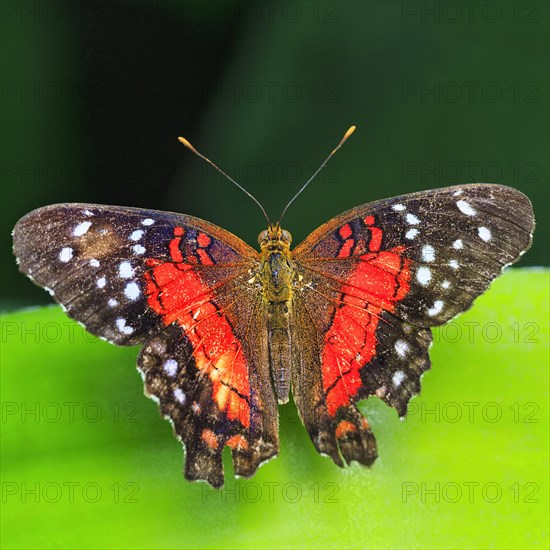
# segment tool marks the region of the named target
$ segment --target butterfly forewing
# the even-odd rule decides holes
[[[175,238],[174,227],[183,227],[188,230],[186,238],[178,241],[189,248],[182,252],[198,269],[202,269],[201,255],[221,265],[215,270],[204,268],[202,273],[213,273],[214,284],[219,285],[233,277],[256,257],[256,252],[234,236],[233,247],[218,239],[209,242],[205,250],[197,240],[199,233],[215,230],[230,237],[230,234],[203,221],[189,216],[123,207],[77,204],[62,204],[40,208],[23,217],[16,226],[14,232],[14,251],[22,271],[38,285],[47,289],[56,301],[64,307],[69,315],[84,325],[88,331],[113,343],[130,345],[141,342],[162,324],[158,314],[148,306],[146,272],[151,271],[151,262],[170,259],[170,247]]]
[[[236,472],[249,477],[261,462],[276,454],[278,445],[276,404],[270,381],[265,341],[259,340],[256,331],[264,321],[260,314],[261,298],[246,282],[258,263],[258,254],[241,240],[216,226],[189,216],[131,208],[78,204],[60,204],[39,209],[20,219],[14,231],[14,249],[20,268],[38,285],[47,289],[58,303],[90,332],[115,344],[128,345],[145,342],[137,364],[144,378],[146,392],[159,401],[161,412],[171,420],[176,434],[187,444],[186,478],[203,479],[216,486],[223,484],[222,451],[225,444],[232,447]]]
[[[376,394],[404,416],[409,399],[420,390],[420,377],[430,366],[428,350],[432,338],[428,327],[442,324],[469,307],[499,273],[530,247],[534,225],[532,207],[526,196],[514,189],[500,185],[472,184],[412,194],[367,204],[346,212],[317,229],[294,250],[294,259],[302,280],[295,294],[295,316],[301,320],[296,329],[300,333],[314,332],[318,353],[313,356],[295,351],[293,384],[297,405],[316,446],[340,464],[336,441],[344,458],[369,464],[376,455],[375,447],[368,452],[364,448],[374,445],[369,428],[356,416],[355,401]]]

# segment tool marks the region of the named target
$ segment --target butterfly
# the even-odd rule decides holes
[[[419,393],[421,375],[430,368],[431,328],[442,324],[469,308],[506,266],[514,263],[530,246],[535,223],[530,199],[514,188],[491,184],[469,184],[403,195],[358,206],[323,224],[293,249],[290,232],[268,220],[268,229],[259,234],[259,252],[223,228],[193,216],[137,208],[91,204],[59,204],[36,209],[19,220],[13,232],[14,252],[21,271],[51,294],[67,314],[95,335],[116,345],[142,345],[137,364],[144,381],[146,395],[155,400],[186,449],[184,477],[222,487],[224,480],[222,450],[230,446],[236,476],[249,477],[279,450],[277,405],[288,401],[290,392],[315,448],[339,466],[355,461],[369,467],[377,457],[376,437],[355,403],[375,394],[404,417],[410,398]]]

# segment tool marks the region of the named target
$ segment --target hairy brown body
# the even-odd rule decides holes
[[[285,403],[289,400],[291,360],[292,293],[296,275],[290,250],[291,234],[276,225],[261,233],[258,240],[261,247],[260,266],[258,277],[261,284],[263,300],[267,317],[268,341],[271,371],[278,403]]]

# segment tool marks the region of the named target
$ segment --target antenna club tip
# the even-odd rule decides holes
[[[345,134],[343,139],[345,140],[351,136],[354,132],[356,130],[356,126],[354,125],[352,125],[347,131]]]
[[[186,147],[192,150],[194,150],[194,148],[188,140],[182,137],[178,137],[178,141],[184,145]]]
[[[178,141],[187,147],[187,149],[191,149],[192,152],[196,154],[200,156],[198,157],[203,156],[184,138],[182,138],[181,135],[178,139]]]

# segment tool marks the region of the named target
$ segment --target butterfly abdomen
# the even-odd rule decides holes
[[[287,403],[289,396],[290,385],[291,351],[291,334],[292,288],[295,272],[290,251],[290,243],[282,239],[274,238],[262,246],[262,252],[260,266],[260,277],[262,284],[264,308],[267,318],[269,357],[271,372],[276,395],[279,403]]]

